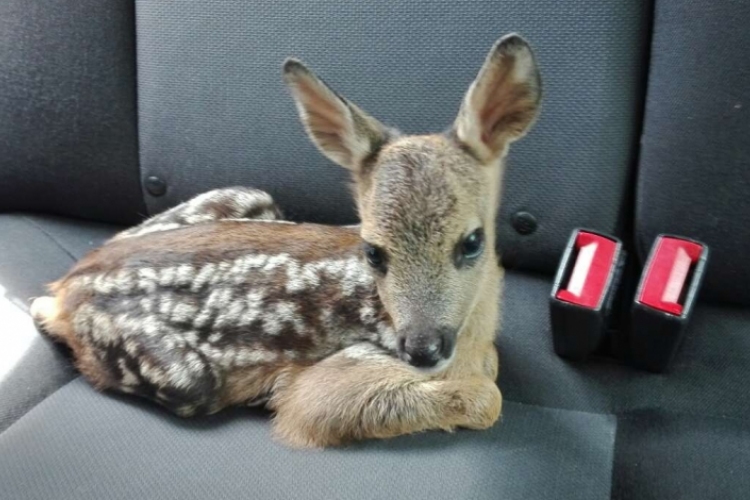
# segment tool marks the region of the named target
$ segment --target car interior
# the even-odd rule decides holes
[[[339,0],[74,1],[6,0],[0,3],[0,499],[252,498],[257,499],[747,499],[750,495],[750,57],[750,2],[731,0],[463,0],[384,0],[358,3]],[[439,132],[449,127],[490,46],[503,34],[520,33],[533,47],[543,80],[542,110],[531,132],[510,151],[497,221],[497,246],[505,270],[500,327],[496,336],[503,403],[501,420],[487,431],[428,432],[313,451],[292,450],[271,437],[269,411],[236,407],[211,416],[182,419],[136,397],[97,392],[75,370],[68,351],[39,333],[29,313],[29,304],[78,260],[119,231],[215,187],[248,186],[269,192],[290,220],[341,225],[358,222],[347,173],[322,156],[307,138],[280,74],[284,59],[298,56],[337,89],[380,120],[410,134]],[[572,262],[583,255],[579,231],[616,241],[610,257],[619,274],[607,311],[571,313],[569,305],[556,306],[562,280],[573,280]],[[697,243],[683,274],[695,284],[690,292],[667,291],[653,300],[678,304],[672,313],[642,311],[645,277],[664,236]],[[668,340],[667,360],[656,368],[638,362],[634,338],[647,357]],[[599,335],[579,357],[580,339],[593,331]],[[572,353],[559,338],[573,338]]]

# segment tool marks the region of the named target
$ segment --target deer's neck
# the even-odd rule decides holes
[[[497,362],[494,342],[500,322],[500,298],[502,286],[503,269],[497,263],[497,258],[493,252],[483,273],[483,280],[480,284],[476,302],[457,341],[456,350],[456,358],[446,373],[446,377],[462,377],[474,375],[481,373],[495,377],[497,369]]]

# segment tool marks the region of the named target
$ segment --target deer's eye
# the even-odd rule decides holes
[[[383,249],[365,242],[364,247],[364,253],[368,263],[371,267],[381,273],[385,274],[387,270],[387,259]]]
[[[457,264],[459,266],[468,264],[481,255],[484,248],[484,231],[480,228],[471,233],[460,242],[457,254]]]

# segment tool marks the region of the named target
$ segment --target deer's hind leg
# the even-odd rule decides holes
[[[296,447],[316,447],[335,446],[356,440],[372,438],[388,438],[432,429],[449,431],[459,427],[475,429],[484,429],[494,424],[499,417],[502,404],[501,392],[490,377],[476,376],[458,380],[432,378],[417,373],[402,362],[384,353],[378,353],[374,346],[357,345],[342,351],[311,367],[302,369],[277,388],[271,400],[271,408],[276,411],[274,431],[285,442]]]
[[[153,232],[175,229],[183,226],[226,219],[281,220],[282,216],[279,209],[270,195],[264,191],[256,189],[243,187],[232,187],[212,190],[197,196],[149,219],[134,227],[117,234],[112,240],[138,236]]]
[[[65,310],[63,298],[41,297],[32,302],[31,313],[42,330],[53,339],[65,344],[71,349],[76,367],[97,389],[118,391],[143,397],[157,403],[178,415],[186,417],[216,412],[225,406],[218,398],[224,377],[221,368],[203,354],[189,338],[189,332],[152,315],[144,315],[135,308],[124,314],[112,314],[89,304],[73,310]],[[157,331],[160,335],[152,335],[149,331]]]

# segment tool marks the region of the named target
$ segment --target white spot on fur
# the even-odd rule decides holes
[[[125,359],[121,358],[118,361],[118,366],[122,374],[121,384],[125,386],[134,386],[139,384],[139,380],[137,376],[128,368],[126,364]]]
[[[380,322],[377,324],[378,338],[378,343],[388,350],[395,352],[397,349],[397,336],[395,330],[391,326],[384,322]]]
[[[115,288],[113,283],[103,274],[99,274],[94,278],[93,283],[93,287],[95,292],[101,294],[109,294],[113,292]]]
[[[184,323],[191,322],[198,311],[198,307],[188,303],[182,302],[175,305],[172,311],[171,320],[180,323]]]
[[[289,225],[295,225],[299,224],[296,222],[281,220],[272,220],[260,218],[225,218],[218,221],[219,222],[246,222],[251,223],[255,222],[262,223],[288,224]]]
[[[111,345],[119,340],[118,332],[113,323],[111,316],[103,312],[97,311],[92,314],[91,319],[91,336],[96,341],[107,345]]]
[[[361,343],[346,348],[343,351],[344,356],[352,359],[363,360],[371,359],[381,357],[383,356],[383,350],[369,343]]]
[[[366,324],[372,324],[377,320],[376,315],[376,311],[371,304],[365,304],[359,309],[360,319]]]
[[[238,367],[246,367],[256,365],[272,363],[278,361],[278,353],[270,350],[257,348],[239,348],[236,353],[235,364]]]
[[[131,237],[140,236],[151,233],[156,232],[171,230],[181,227],[181,225],[177,223],[152,223],[141,226],[138,226],[135,230],[127,231],[116,236],[115,239],[118,239],[126,237]]]
[[[155,296],[148,296],[140,299],[139,301],[139,305],[141,309],[144,313],[149,314],[153,313],[155,308]]]
[[[162,322],[154,315],[142,317],[141,329],[144,335],[151,337],[158,335],[164,331],[164,326]]]
[[[264,294],[262,290],[254,290],[249,292],[245,298],[245,307],[244,314],[239,318],[238,323],[239,326],[245,326],[250,324],[261,316],[263,309]]]
[[[176,273],[176,269],[172,267],[168,267],[160,270],[158,280],[159,285],[163,287],[168,287],[173,284]]]
[[[302,291],[310,288],[314,288],[320,285],[319,269],[326,267],[326,261],[321,262],[307,263],[300,267],[298,263],[294,261],[290,261],[287,266],[287,280],[286,289],[288,293],[293,293]]]
[[[276,255],[270,256],[267,260],[266,264],[262,268],[264,272],[269,273],[274,270],[283,265],[285,265],[292,260],[288,254],[284,253]]]
[[[204,265],[197,274],[191,286],[191,291],[196,292],[200,291],[211,279],[216,271],[216,263],[209,263]]]
[[[182,264],[177,267],[174,280],[174,286],[182,286],[190,284],[192,282],[195,275],[195,269],[191,265],[187,264]]]
[[[228,325],[237,324],[239,321],[246,305],[246,301],[243,299],[235,299],[234,301],[230,302],[223,312],[220,312],[215,321],[214,326],[215,328],[220,329]]]
[[[165,317],[171,316],[173,307],[175,306],[174,298],[170,295],[164,294],[159,297],[159,306],[158,310],[161,315]]]
[[[183,337],[186,343],[192,347],[198,346],[197,345],[199,341],[198,333],[193,330],[188,331],[183,333]]]
[[[202,309],[195,319],[194,324],[196,328],[201,328],[207,325],[211,317],[215,311],[220,310],[226,307],[232,299],[233,290],[230,288],[217,288],[211,292]]]
[[[157,272],[152,268],[147,267],[138,269],[137,273],[138,279],[138,288],[148,293],[152,293],[156,291],[157,286],[156,282],[158,278]]]
[[[341,281],[342,290],[345,296],[352,295],[358,287],[371,285],[373,280],[371,275],[364,267],[358,258],[352,257],[345,262],[345,271]]]
[[[139,367],[141,375],[152,383],[160,386],[167,382],[167,379],[164,373],[160,368],[141,358]]]
[[[297,312],[297,305],[291,302],[284,301],[273,304],[269,309],[264,319],[264,332],[269,335],[278,335],[286,322],[292,324],[294,329],[297,334],[302,334],[305,330],[305,325],[301,317]]]
[[[83,304],[75,311],[73,319],[73,327],[76,332],[83,335],[90,335],[91,331],[92,316],[94,315],[96,311],[92,305],[88,304]]]

